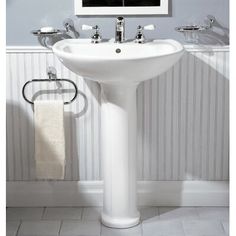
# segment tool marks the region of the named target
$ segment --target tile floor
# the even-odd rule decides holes
[[[88,207],[84,208],[70,207],[52,208],[7,208],[7,236],[225,236],[229,235],[229,209],[225,207],[144,207],[140,208],[142,223],[135,227],[127,229],[113,229],[101,225],[99,220],[101,208],[96,208]]]

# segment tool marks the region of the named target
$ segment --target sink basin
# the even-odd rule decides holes
[[[170,39],[166,40],[155,40],[142,44],[137,44],[133,42],[127,42],[120,44],[109,41],[96,44],[92,44],[90,39],[67,39],[57,42],[53,47],[53,51],[64,65],[72,71],[85,78],[99,82],[101,86],[101,152],[103,176],[103,210],[101,216],[102,223],[108,227],[121,228],[127,228],[136,225],[140,222],[140,215],[137,209],[136,182],[136,145],[137,129],[136,124],[137,120],[136,101],[136,90],[140,82],[153,78],[166,71],[177,62],[184,53],[184,49],[182,45],[176,41]]]
[[[90,39],[66,39],[56,43],[53,47],[53,52],[58,56],[62,63],[72,71],[84,77],[100,82],[123,81],[133,81],[140,82],[148,79],[153,78],[167,70],[176,63],[183,53],[184,50],[182,45],[178,42],[170,39],[164,40],[155,40],[142,44],[131,42],[119,44],[109,41],[96,44],[91,43]]]

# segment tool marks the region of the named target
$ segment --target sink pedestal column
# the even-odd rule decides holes
[[[136,91],[138,83],[112,83],[108,84],[101,84],[102,92],[102,127],[101,142],[102,166],[104,181],[103,202],[102,223],[108,227],[121,228],[127,228],[138,224],[140,220],[140,215],[137,210],[136,177],[136,119]]]

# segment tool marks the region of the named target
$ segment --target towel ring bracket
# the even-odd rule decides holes
[[[72,80],[68,79],[57,78],[56,71],[57,70],[53,67],[48,67],[47,69],[48,79],[33,79],[29,81],[27,81],[24,85],[22,89],[22,95],[25,101],[31,104],[32,105],[34,105],[34,102],[28,99],[25,94],[25,89],[27,86],[28,85],[35,82],[60,82],[62,81],[67,82],[73,85],[74,89],[75,89],[75,93],[72,99],[69,101],[64,102],[64,105],[67,105],[72,103],[76,98],[78,94],[78,90],[77,86]]]

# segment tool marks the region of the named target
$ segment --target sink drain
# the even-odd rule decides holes
[[[121,49],[117,48],[116,51],[116,53],[120,53],[121,51]]]

